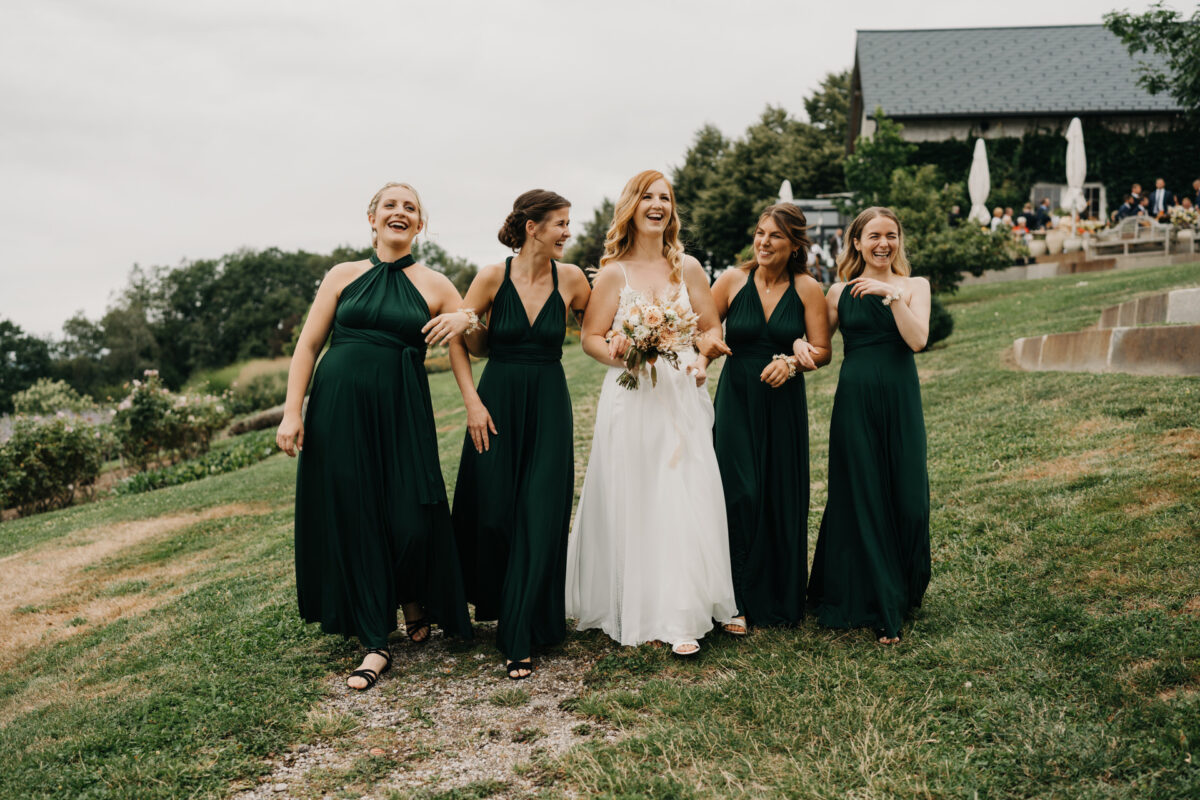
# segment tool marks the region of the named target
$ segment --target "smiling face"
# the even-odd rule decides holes
[[[792,253],[792,245],[783,231],[771,216],[765,216],[759,222],[756,229],[753,242],[754,255],[758,266],[769,270],[784,269]]]
[[[650,234],[662,237],[672,216],[672,202],[670,189],[665,180],[659,179],[651,183],[642,194],[634,212],[633,219],[635,228],[639,234]]]
[[[368,221],[375,233],[377,247],[383,246],[403,250],[410,248],[414,238],[423,228],[423,223],[419,199],[414,192],[404,186],[393,186],[382,190],[373,212],[368,213]]]
[[[565,245],[571,236],[569,229],[570,221],[570,206],[549,211],[541,223],[528,222],[527,236],[550,248],[550,257],[556,259],[562,258]]]
[[[854,241],[854,246],[861,254],[866,265],[871,268],[890,271],[893,262],[899,250],[899,228],[893,220],[885,216],[877,216],[866,223],[860,238]]]

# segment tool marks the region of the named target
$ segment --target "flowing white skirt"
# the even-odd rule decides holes
[[[725,504],[712,436],[714,409],[707,391],[682,369],[696,357],[693,353],[680,354],[680,370],[659,362],[657,386],[652,387],[648,375],[633,392],[615,384],[621,369],[609,368],[598,402],[594,435],[586,476],[568,544],[566,594],[566,613],[578,619],[578,630],[599,628],[623,646],[656,640],[673,644],[701,637],[713,628],[712,620],[728,621],[736,611],[731,575]]]

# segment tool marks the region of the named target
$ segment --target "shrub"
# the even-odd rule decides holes
[[[42,377],[38,379],[33,385],[23,391],[16,393],[13,397],[15,413],[34,415],[54,414],[59,411],[81,412],[93,408],[95,404],[92,398],[78,394],[67,382]]]
[[[931,306],[929,322],[929,332],[925,350],[929,350],[934,344],[949,337],[954,330],[954,320],[952,315],[936,296],[931,299]]]
[[[115,491],[117,495],[128,495],[180,484],[249,466],[277,452],[274,430],[262,430],[239,437],[232,446],[218,452],[212,452],[200,457],[161,469],[139,472],[123,480],[116,486]]]
[[[151,461],[164,459],[173,462],[203,454],[208,450],[213,434],[228,422],[230,415],[222,399],[212,395],[174,395],[164,387],[156,371],[148,370],[144,373],[145,381],[133,381],[129,395],[118,405],[114,423],[122,448],[122,455],[141,470],[147,469]]]
[[[451,367],[448,348],[439,346],[428,348],[424,364],[425,370],[427,374],[434,374],[449,371]]]
[[[0,506],[17,509],[21,515],[69,505],[73,502],[76,490],[93,486],[102,465],[102,433],[90,424],[61,415],[53,418],[20,418],[15,421],[12,435],[0,448]]]
[[[233,415],[238,416],[274,407],[283,404],[286,399],[288,377],[286,372],[275,372],[258,375],[241,385],[235,380],[226,395],[227,405]]]

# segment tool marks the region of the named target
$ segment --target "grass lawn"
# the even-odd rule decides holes
[[[876,647],[868,632],[823,631],[810,622],[790,630],[758,630],[745,640],[711,636],[697,662],[674,663],[662,647],[618,648],[597,634],[572,635],[560,652],[589,664],[578,694],[563,705],[581,725],[620,731],[621,737],[585,736],[563,755],[532,754],[522,773],[533,774],[543,796],[678,797],[1182,798],[1200,796],[1200,380],[1017,371],[1008,354],[1013,338],[1094,326],[1101,308],[1143,294],[1200,284],[1200,264],[969,287],[948,302],[957,330],[945,344],[918,357],[929,440],[934,571],[926,602],[896,648]],[[291,527],[294,462],[279,455],[247,469],[164,490],[110,500],[0,524],[0,797],[98,798],[222,797],[270,770],[267,759],[300,740],[336,740],[353,726],[340,716],[313,712],[329,693],[328,676],[354,668],[356,647],[299,622],[294,609]],[[838,371],[836,362],[808,380],[813,489],[810,548],[824,503],[828,421]],[[577,485],[582,481],[602,369],[575,348],[564,359],[575,403]],[[453,488],[465,417],[449,372],[431,376],[444,473]],[[358,796],[420,755],[367,759],[347,773],[326,775],[315,796]],[[504,795],[504,782],[483,782],[440,797]],[[430,645],[452,653],[494,656],[487,643]],[[399,673],[420,679],[420,667],[399,662],[380,690]],[[493,696],[496,708],[527,702],[518,692]],[[536,696],[539,677],[519,687]]]

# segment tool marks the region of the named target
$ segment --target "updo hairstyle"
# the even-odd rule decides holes
[[[526,239],[526,222],[532,221],[536,224],[542,223],[551,212],[571,205],[569,201],[555,192],[539,189],[526,191],[514,201],[512,211],[507,217],[498,233],[499,241],[516,252],[524,246]]]

